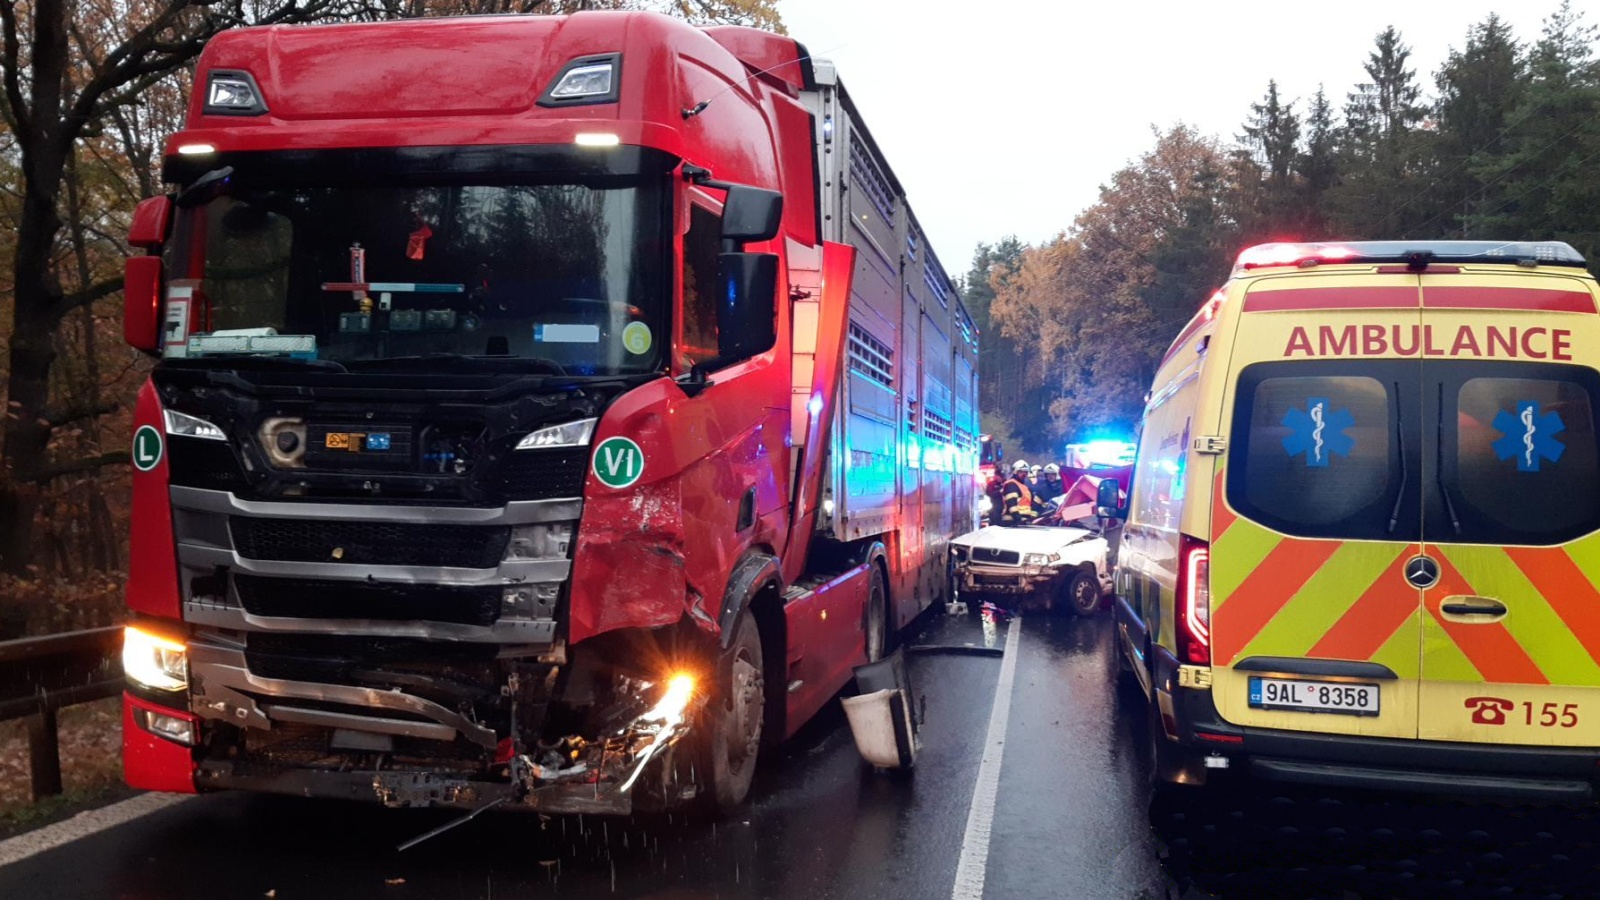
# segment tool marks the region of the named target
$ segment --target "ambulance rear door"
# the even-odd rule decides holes
[[[1600,745],[1600,465],[1596,420],[1600,420],[1600,374],[1592,367],[1600,351],[1600,321],[1591,280],[1512,267],[1434,267],[1423,278],[1423,328],[1440,352],[1424,357],[1424,559],[1424,614],[1419,736],[1426,739],[1500,744],[1578,747]]]
[[[1242,298],[1222,414],[1228,433],[1211,512],[1210,615],[1213,696],[1222,718],[1244,727],[1413,739],[1417,733],[1421,594],[1405,578],[1405,566],[1421,549],[1421,364],[1414,341],[1420,314],[1419,276],[1405,272],[1380,274],[1372,267],[1324,268],[1252,279]]]

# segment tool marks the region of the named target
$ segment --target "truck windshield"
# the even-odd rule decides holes
[[[663,343],[669,233],[664,179],[644,177],[598,187],[575,184],[252,185],[245,180],[204,204],[185,210],[168,252],[167,356],[224,358],[245,353],[337,361],[350,369],[426,370],[467,357],[494,361],[496,369],[576,375],[639,373],[658,368]]]

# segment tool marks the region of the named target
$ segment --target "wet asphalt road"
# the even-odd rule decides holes
[[[0,869],[0,898],[473,898],[609,897],[950,898],[1001,661],[971,656],[913,655],[911,674],[928,699],[923,751],[914,777],[874,774],[860,763],[836,703],[760,774],[747,815],[717,825],[673,819],[606,820],[491,813],[404,854],[393,847],[449,818],[444,814],[272,797],[213,795],[193,799]],[[1148,802],[1142,719],[1116,690],[1108,622],[1033,617],[1023,622],[987,866],[984,897],[1139,898],[1566,898],[1600,896],[1600,818],[1595,811],[1252,788]],[[931,616],[906,635],[911,644],[980,643],[976,620]]]

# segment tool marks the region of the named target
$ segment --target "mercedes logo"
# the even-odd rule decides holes
[[[1437,562],[1425,555],[1419,555],[1409,560],[1405,565],[1404,572],[1407,581],[1416,588],[1423,589],[1430,588],[1438,582],[1440,575],[1440,570]]]

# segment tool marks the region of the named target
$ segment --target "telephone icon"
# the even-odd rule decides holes
[[[1470,698],[1464,701],[1465,707],[1472,710],[1471,721],[1475,724],[1499,726],[1505,724],[1506,718],[1506,713],[1514,709],[1515,703],[1502,698],[1483,696]]]

